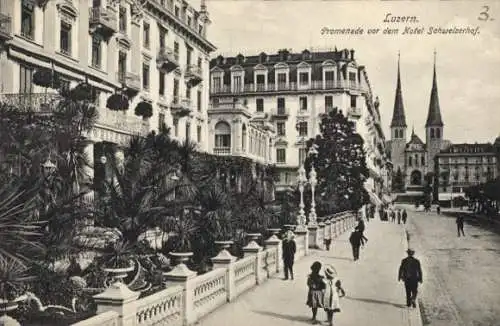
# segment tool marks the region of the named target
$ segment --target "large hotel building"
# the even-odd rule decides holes
[[[171,133],[178,140],[188,139],[198,143],[200,150],[207,150],[205,141],[208,137],[209,68],[209,55],[216,47],[207,40],[210,19],[203,0],[199,11],[192,7],[186,1],[178,0],[65,0],[58,1],[35,0],[0,0],[0,101],[19,105],[28,105],[35,109],[54,100],[56,91],[36,86],[32,78],[38,69],[49,69],[58,74],[64,83],[73,86],[86,80],[92,87],[96,104],[99,109],[99,119],[90,136],[92,142],[87,149],[95,161],[100,157],[98,148],[105,143],[124,145],[132,135],[157,130],[163,122],[171,128]],[[130,110],[112,111],[106,107],[107,99],[117,91],[125,92],[130,98]],[[144,119],[134,114],[134,108],[141,102],[149,103],[153,109],[153,116]]]
[[[319,133],[320,114],[327,112],[335,107],[341,110],[355,124],[357,132],[364,138],[370,177],[366,185],[374,201],[379,201],[383,186],[389,186],[388,161],[385,154],[385,140],[381,125],[378,99],[373,96],[365,67],[356,63],[354,50],[338,50],[314,51],[305,50],[298,53],[282,50],[271,54],[263,53],[247,56],[242,54],[232,57],[218,56],[210,62],[210,84],[211,110],[223,111],[227,106],[244,108],[246,119],[253,124],[269,125],[276,130],[276,140],[257,145],[264,151],[268,151],[279,170],[278,190],[283,190],[296,183],[297,170],[306,156],[305,141]],[[248,131],[245,123],[240,120],[220,119],[212,123],[215,135],[226,135],[215,139],[221,140],[210,145],[216,153],[227,153],[239,151],[245,144]]]

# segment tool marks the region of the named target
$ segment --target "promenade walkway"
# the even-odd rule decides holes
[[[305,304],[307,291],[306,280],[310,265],[317,260],[325,264],[333,264],[338,272],[347,294],[342,303],[342,311],[334,316],[334,325],[413,326],[421,325],[419,308],[406,308],[405,303],[404,285],[397,282],[397,271],[402,258],[406,255],[406,240],[402,225],[372,220],[366,224],[365,235],[369,240],[365,248],[361,250],[360,261],[353,262],[348,238],[350,230],[332,242],[331,251],[311,250],[308,256],[298,261],[295,266],[295,280],[282,281],[283,275],[277,275],[272,279],[242,295],[233,302],[223,306],[200,321],[197,325],[206,326],[266,326],[305,325],[310,324],[311,312]],[[325,312],[318,312],[319,320],[326,320]]]

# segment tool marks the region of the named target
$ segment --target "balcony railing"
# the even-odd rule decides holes
[[[129,116],[124,113],[126,112],[118,111],[114,111],[107,109],[103,109],[99,111],[99,115],[98,124],[104,126],[123,131],[130,134],[142,134],[144,126],[143,120],[135,116]]]
[[[296,91],[299,89],[302,90],[346,90],[364,91],[364,88],[358,83],[354,81],[344,80],[327,80],[323,81],[313,81],[310,83],[305,85],[301,84],[299,88],[296,82],[284,83],[276,83],[278,84],[271,83],[265,84],[259,83],[253,84],[246,84],[239,88],[232,88],[231,85],[220,85],[219,87],[210,89],[211,94],[220,94],[243,93],[266,92]]]
[[[178,59],[178,55],[177,54],[177,59],[173,50],[167,47],[161,47],[158,52],[157,58],[156,60],[158,69],[167,73],[172,71],[178,67],[179,67]]]
[[[348,109],[348,115],[353,117],[357,118],[361,117],[362,113],[360,108],[358,108],[352,107]]]
[[[4,14],[0,13],[0,40],[10,40],[12,37],[12,21],[11,17]]]
[[[172,113],[173,114],[181,117],[189,115],[192,111],[191,102],[191,100],[187,98],[182,98],[174,96],[173,100],[172,100],[170,108]]]
[[[213,150],[213,154],[216,155],[230,155],[231,153],[231,148],[229,147],[214,147]]]
[[[289,116],[289,112],[288,108],[284,107],[273,108],[271,116],[274,118],[286,118]]]
[[[35,93],[16,93],[12,94],[0,94],[0,102],[9,106],[11,106],[22,112],[51,113],[54,109],[58,103],[61,98],[59,94]]]
[[[117,21],[116,14],[108,8],[99,7],[89,8],[89,27],[91,28],[91,32],[99,32],[106,37],[110,37],[117,32]]]
[[[185,73],[185,77],[187,81],[187,83],[189,83],[191,87],[194,86],[198,85],[203,79],[203,75],[201,67],[200,67],[196,65],[187,65]]]
[[[118,81],[125,87],[129,90],[135,91],[136,92],[140,91],[141,87],[141,79],[139,75],[139,74],[134,73],[130,72],[118,72],[117,77]]]
[[[252,114],[247,105],[243,103],[240,101],[231,101],[229,102],[225,102],[213,103],[209,105],[208,112],[209,114],[224,113],[228,112],[233,113],[242,113],[248,116],[248,117],[252,116]]]

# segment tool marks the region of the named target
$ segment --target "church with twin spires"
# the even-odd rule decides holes
[[[398,181],[396,177],[399,174],[402,178],[402,182],[404,191],[413,192],[422,192],[426,174],[434,172],[434,158],[436,154],[450,146],[451,142],[444,139],[444,125],[440,109],[437,82],[436,67],[436,53],[434,53],[434,66],[432,84],[427,117],[425,128],[425,142],[418,136],[413,127],[410,134],[408,134],[408,126],[406,122],[405,110],[403,100],[402,88],[400,74],[400,62],[398,54],[398,64],[396,89],[392,120],[390,125],[391,133],[391,137],[387,144],[388,155],[393,163],[393,193],[399,192],[403,189],[396,189]]]

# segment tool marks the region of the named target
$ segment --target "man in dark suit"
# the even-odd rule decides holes
[[[362,234],[359,230],[357,226],[354,231],[351,234],[349,240],[351,244],[352,248],[353,256],[354,261],[360,260],[359,259],[360,246],[363,244]]]
[[[458,237],[462,236],[460,235],[465,236],[464,231],[464,219],[463,215],[459,215],[456,220],[458,236]]]
[[[292,231],[288,231],[285,236],[282,242],[282,255],[284,266],[284,272],[285,276],[284,280],[289,280],[289,273],[292,281],[294,279],[293,270],[294,258],[296,251],[296,244],[294,240],[294,235]]]
[[[416,301],[418,290],[418,283],[422,283],[422,273],[421,266],[419,260],[413,257],[415,252],[413,249],[407,249],[408,257],[404,258],[402,261],[399,269],[398,278],[399,281],[404,281],[405,285],[407,306],[416,307]]]

